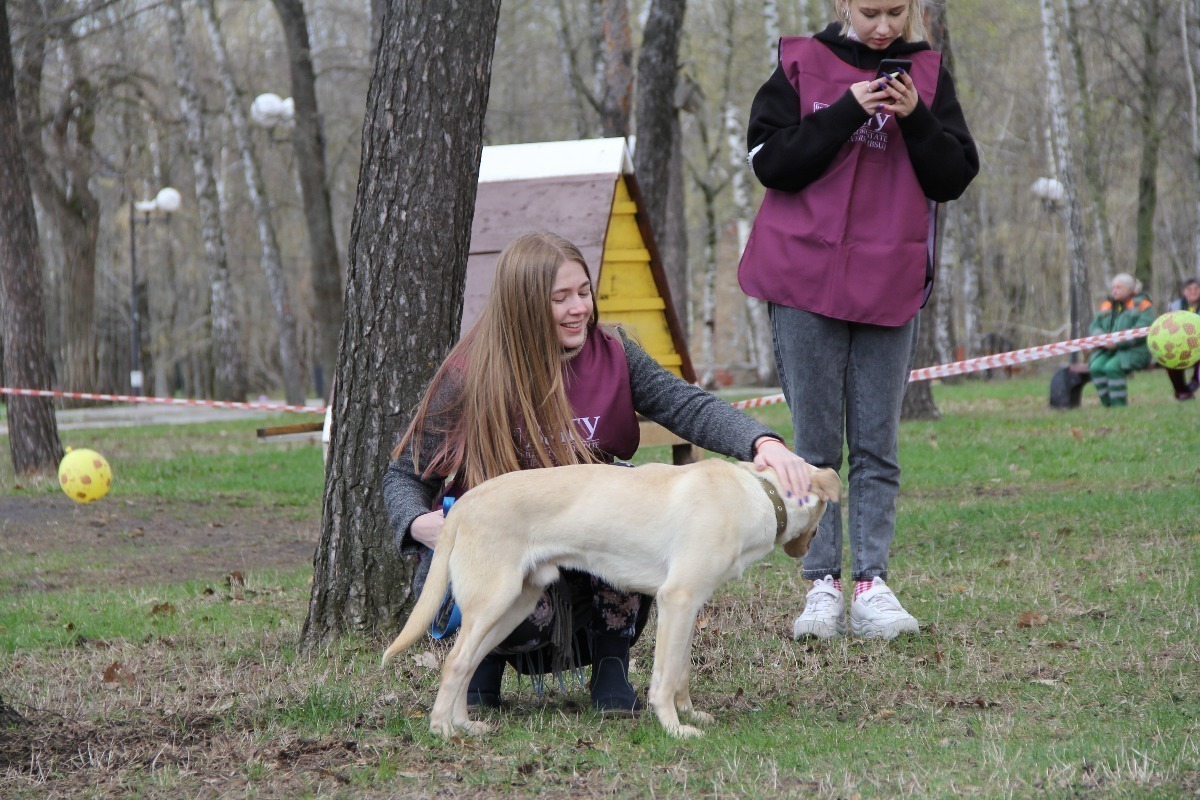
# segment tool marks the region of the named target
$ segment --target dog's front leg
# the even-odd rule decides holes
[[[688,717],[692,721],[698,724],[706,724],[714,721],[714,717],[710,714],[695,709],[690,698],[690,668],[685,668],[678,682],[675,698],[675,705],[678,713]],[[694,636],[695,627],[693,623],[685,652],[685,664],[690,665],[690,657]]]
[[[684,738],[702,736],[703,732],[693,726],[680,724],[676,702],[679,697],[686,697],[687,711],[692,713],[687,685],[691,632],[704,598],[698,598],[688,589],[669,589],[665,587],[657,595],[658,619],[654,664],[648,699],[665,730],[671,735]]]

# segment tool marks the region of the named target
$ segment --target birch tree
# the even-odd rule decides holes
[[[42,264],[32,193],[26,172],[18,120],[14,68],[6,4],[0,4],[0,312],[4,376],[17,387],[38,389],[50,389],[50,360],[45,344],[42,286]],[[63,455],[52,402],[49,398],[13,396],[8,398],[9,449],[15,475],[53,475]]]
[[[1097,243],[1099,248],[1099,262],[1101,274],[1111,277],[1115,272],[1115,254],[1110,225],[1106,190],[1101,175],[1099,151],[1099,131],[1092,103],[1082,102],[1071,105],[1078,112],[1079,120],[1075,128],[1082,131],[1081,154],[1083,161],[1083,175],[1088,193],[1088,201]],[[1074,70],[1074,95],[1081,98],[1089,97],[1093,91],[1089,82],[1083,37],[1078,20],[1078,0],[1065,0],[1065,34],[1071,53]]]
[[[260,264],[265,276],[278,330],[278,350],[287,404],[302,405],[306,397],[304,375],[301,370],[296,335],[296,327],[280,252],[260,169],[250,136],[250,131],[240,92],[234,78],[215,6],[215,0],[200,0],[199,4],[206,26],[216,68],[225,97],[228,116],[237,144],[247,189],[254,215],[260,248]]]
[[[1053,0],[1039,0],[1041,16],[1044,54],[1046,61],[1047,111],[1050,117],[1054,152],[1058,176],[1064,188],[1064,205],[1066,210],[1069,256],[1068,291],[1071,338],[1078,338],[1083,334],[1088,294],[1088,280],[1082,221],[1078,203],[1072,143],[1069,133],[1068,115],[1061,69],[1057,48],[1061,33],[1058,28],[1056,11]]]
[[[722,32],[718,61],[721,65],[720,95],[717,100],[719,124],[715,137],[709,130],[708,107],[701,98],[694,118],[700,142],[700,163],[686,162],[693,184],[700,193],[704,221],[702,256],[700,328],[700,385],[706,388],[715,388],[715,341],[717,333],[717,285],[720,230],[717,205],[719,197],[733,181],[741,180],[743,195],[749,195],[745,185],[745,157],[738,158],[739,151],[743,151],[739,117],[731,98],[732,91],[735,18],[737,11],[732,3],[727,2],[707,9],[713,14],[708,27]],[[749,225],[741,215],[751,213],[749,209],[737,208],[738,225]],[[731,117],[734,130],[730,133]]]
[[[1142,0],[1138,5],[1142,50],[1142,60],[1137,69],[1140,84],[1135,94],[1139,101],[1136,109],[1141,143],[1137,196],[1136,251],[1134,261],[1134,276],[1147,286],[1151,285],[1154,271],[1154,224],[1158,201],[1158,174],[1162,136],[1159,107],[1164,81],[1159,69],[1160,53],[1160,36],[1163,13],[1163,0]]]
[[[932,211],[937,232],[931,257],[938,271],[933,290],[920,315],[915,357],[915,366],[930,366],[945,360],[950,348],[949,319],[950,291],[954,278],[953,271],[944,256],[944,232],[938,221],[944,216],[942,206],[938,205]],[[938,420],[941,415],[932,395],[931,385],[927,380],[908,384],[902,403],[901,420]],[[931,46],[942,53],[943,66],[953,72],[953,55],[944,5],[930,5],[925,8],[925,24]]]
[[[394,546],[379,488],[392,449],[410,419],[410,413],[439,364],[458,337],[467,262],[500,0],[416,0],[405,4],[387,3],[367,104],[359,185],[349,246],[346,312],[339,353],[320,539],[314,558],[314,580],[300,647],[309,653],[345,633],[393,634],[401,625],[411,604],[411,566]]]
[[[175,63],[176,83],[184,123],[186,143],[194,174],[197,214],[201,229],[202,253],[210,289],[209,327],[211,336],[215,396],[224,399],[242,401],[246,395],[246,372],[241,350],[241,327],[234,308],[233,295],[213,159],[207,138],[201,98],[188,45],[181,0],[170,0],[164,5]]]
[[[754,212],[746,162],[746,124],[731,99],[725,106],[724,122],[731,168],[731,180],[737,236],[738,257],[743,253],[749,238]],[[745,300],[748,323],[747,341],[750,359],[754,366],[756,379],[761,386],[775,383],[776,373],[772,332],[767,303],[757,298],[747,296]],[[781,33],[777,0],[763,0],[767,56],[764,73],[768,77],[778,64],[778,44]]]

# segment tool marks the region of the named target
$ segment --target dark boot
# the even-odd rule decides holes
[[[506,663],[504,658],[490,653],[481,662],[469,683],[467,694],[467,708],[479,708],[492,709],[500,707],[500,693],[502,676]]]
[[[613,714],[636,715],[644,708],[628,680],[630,637],[597,634],[592,637],[592,649],[593,661],[590,686],[592,706],[604,713]]]

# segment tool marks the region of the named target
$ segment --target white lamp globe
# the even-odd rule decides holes
[[[1065,196],[1065,188],[1061,181],[1054,178],[1042,177],[1036,180],[1031,187],[1031,191],[1035,197],[1048,202],[1054,203],[1061,202]]]
[[[166,213],[172,213],[178,210],[181,205],[181,196],[179,192],[171,187],[165,187],[157,193],[154,202],[155,208],[159,211]]]
[[[251,118],[258,125],[264,127],[271,127],[279,121],[283,100],[277,95],[273,93],[265,93],[257,96],[251,106]]]

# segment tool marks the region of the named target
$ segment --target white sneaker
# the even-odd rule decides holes
[[[851,629],[854,636],[862,638],[877,638],[891,640],[903,633],[919,633],[919,622],[903,608],[893,592],[880,577],[874,577],[871,587],[853,600],[850,613]]]
[[[821,579],[814,581],[812,589],[807,593],[805,608],[800,616],[794,621],[793,632],[795,639],[811,637],[826,639],[844,635],[845,631],[845,603],[841,590],[835,587],[834,580],[830,574]]]

